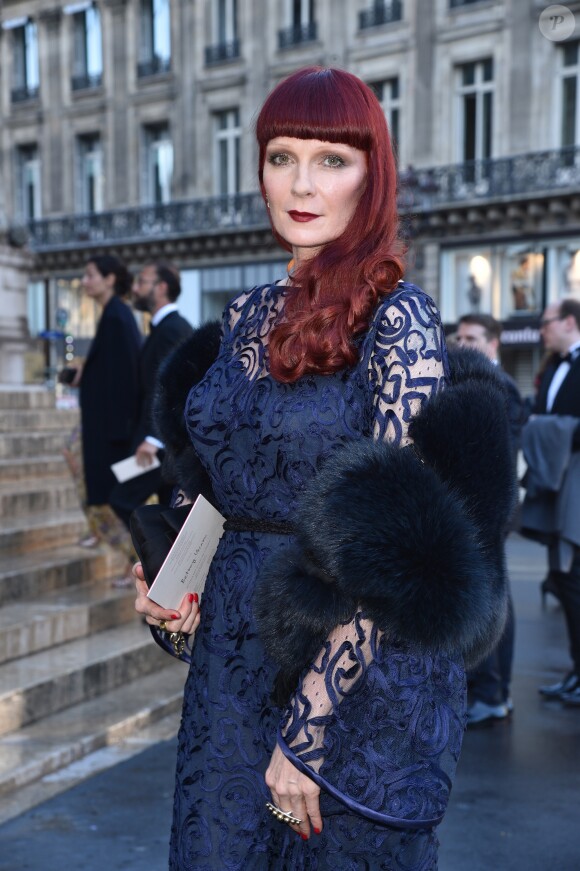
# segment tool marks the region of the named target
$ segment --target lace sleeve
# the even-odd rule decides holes
[[[432,775],[432,792],[418,792],[418,804],[405,810],[396,798],[384,795],[390,778],[399,779],[400,769],[394,760],[406,756],[412,765],[414,756],[409,744],[417,740],[414,730],[421,725],[411,715],[418,695],[424,698],[432,714],[434,671],[441,668],[441,662],[425,661],[412,650],[386,639],[360,607],[350,620],[338,626],[329,634],[318,657],[304,673],[280,724],[279,741],[282,750],[295,765],[319,783],[326,792],[373,820],[404,825],[407,817],[428,826],[437,822],[451,786],[448,777],[437,764]],[[447,368],[444,337],[438,313],[430,298],[417,289],[412,292],[397,291],[378,311],[371,330],[372,347],[367,361],[372,404],[373,438],[388,440],[403,447],[409,443],[408,429],[411,419],[431,396],[443,386]],[[460,676],[451,669],[440,699],[460,692]],[[382,786],[377,786],[377,769],[381,767]],[[449,713],[455,708],[446,701],[442,705]],[[456,736],[461,734],[462,724],[457,720]],[[411,674],[413,691],[409,692]]]
[[[403,447],[411,442],[408,433],[409,423],[427,400],[443,386],[447,371],[444,337],[439,314],[432,300],[417,288],[410,292],[398,292],[381,307],[375,319],[374,343],[369,362],[369,376],[373,399],[373,435],[376,440],[384,439]]]

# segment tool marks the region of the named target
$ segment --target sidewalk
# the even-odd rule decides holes
[[[565,709],[558,703],[542,702],[536,690],[540,683],[557,679],[568,666],[567,646],[562,614],[552,598],[542,612],[538,583],[544,575],[545,557],[543,548],[513,535],[508,544],[508,562],[516,610],[516,654],[513,693],[515,709],[512,721],[467,733],[449,811],[439,831],[441,846],[439,871],[578,871],[580,864],[580,710]],[[69,866],[87,871],[161,871],[167,867],[167,843],[170,825],[175,740],[167,740],[136,756],[97,775],[0,827],[0,871],[60,871]]]

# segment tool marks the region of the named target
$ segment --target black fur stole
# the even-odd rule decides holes
[[[479,662],[497,642],[505,621],[506,585],[503,550],[504,531],[515,499],[515,480],[501,375],[479,352],[461,350],[449,355],[453,373],[448,388],[431,399],[412,423],[414,446],[402,449],[369,440],[354,442],[331,457],[305,491],[296,514],[297,542],[291,549],[268,561],[260,574],[253,606],[267,651],[280,666],[277,700],[294,688],[299,674],[315,657],[328,633],[340,622],[352,616],[358,604],[390,637],[429,651],[463,655],[467,668]]]
[[[199,460],[191,443],[184,420],[184,410],[187,396],[192,387],[200,381],[217,357],[221,338],[221,328],[218,321],[207,323],[200,327],[164,361],[158,372],[155,401],[153,411],[157,431],[165,446],[165,454],[162,466],[162,472],[165,479],[178,485],[189,499],[195,499],[201,492],[210,502],[213,498],[209,479]]]

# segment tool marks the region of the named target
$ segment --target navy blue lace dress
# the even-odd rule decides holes
[[[316,662],[306,671],[286,712],[275,708],[270,699],[275,672],[258,637],[252,612],[252,593],[261,565],[272,552],[289,547],[290,536],[228,530],[219,545],[201,602],[201,622],[192,646],[179,738],[176,787],[169,867],[175,871],[237,871],[369,869],[395,871],[431,871],[437,867],[437,841],[433,824],[446,803],[459,752],[464,721],[465,679],[462,662],[421,654],[384,638],[361,612],[333,632]],[[448,369],[439,315],[431,299],[416,287],[401,283],[392,295],[379,305],[368,332],[359,339],[360,361],[354,368],[329,376],[310,376],[288,386],[269,377],[267,336],[290,288],[279,285],[260,286],[237,298],[225,311],[221,352],[205,377],[189,394],[184,414],[191,440],[210,476],[218,506],[224,515],[291,522],[300,492],[330,454],[352,439],[372,437],[406,445],[408,422],[425,401],[443,386]],[[264,776],[276,739],[296,765],[322,783],[323,832],[305,841],[267,812]],[[392,747],[397,747],[398,766],[392,765]]]

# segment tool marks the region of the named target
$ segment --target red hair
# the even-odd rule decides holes
[[[270,372],[277,381],[291,383],[308,373],[329,374],[354,364],[358,356],[352,339],[366,329],[379,299],[392,291],[403,274],[403,247],[398,237],[398,222],[396,197],[397,177],[395,159],[384,113],[374,93],[357,77],[343,70],[311,67],[296,72],[280,83],[268,96],[257,119],[256,132],[259,148],[259,178],[262,195],[266,198],[262,175],[268,141],[280,136],[344,143],[365,152],[367,159],[367,182],[351,221],[339,238],[327,244],[312,259],[301,263],[292,276],[297,289],[286,298],[283,321],[272,330],[269,341]],[[273,229],[274,235],[284,248],[291,251],[291,246]]]

